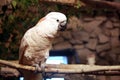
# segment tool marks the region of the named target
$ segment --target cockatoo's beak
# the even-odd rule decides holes
[[[59,31],[63,31],[67,28],[66,23],[67,25],[67,21],[62,21],[64,22],[61,22],[59,26],[58,25]]]

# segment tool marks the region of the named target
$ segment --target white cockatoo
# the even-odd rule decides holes
[[[41,66],[41,65],[45,63],[46,60],[49,56],[49,51],[51,48],[52,42],[58,31],[65,30],[67,21],[67,17],[62,13],[58,12],[51,12],[46,15],[46,16],[39,20],[39,22],[33,27],[26,31],[26,32],[23,37],[21,41],[21,43],[19,51],[19,64],[33,66],[39,65],[40,68]],[[25,79],[26,80],[39,80],[41,79],[41,75],[40,73],[36,73],[24,70],[21,71]]]

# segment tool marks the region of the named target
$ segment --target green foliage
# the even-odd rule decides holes
[[[76,5],[75,6],[76,8],[80,8],[82,5],[81,1],[78,0]]]
[[[12,4],[13,8],[16,8],[17,4],[18,3],[14,0],[13,0],[11,4]]]
[[[0,15],[0,22],[1,20],[0,27],[0,31],[1,29],[0,34],[0,58],[5,59],[18,59],[18,53],[20,42],[21,39],[25,31],[29,28],[35,25],[35,24],[38,20],[40,17],[41,16],[35,14],[39,14],[39,10],[38,9],[39,7],[38,0],[13,0],[10,5],[6,5],[2,6],[2,11]]]

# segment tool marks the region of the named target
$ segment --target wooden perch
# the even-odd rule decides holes
[[[44,2],[51,3],[55,3],[67,5],[74,6],[80,5],[80,7],[87,7],[98,8],[96,9],[101,8],[115,9],[120,10],[120,2],[114,2],[116,1],[113,2],[109,1],[105,0],[107,1],[99,0],[39,0],[40,3]],[[10,0],[10,4],[12,1],[13,0]]]
[[[107,8],[112,9],[110,8],[120,10],[120,3],[118,2],[102,1],[103,0],[39,0],[40,2],[44,2],[57,3],[63,4],[67,5],[74,6],[78,4],[80,4],[81,7],[87,7],[100,8]]]
[[[45,68],[45,72],[48,73],[52,73],[61,74],[61,73],[65,74],[69,73],[67,74],[72,73],[76,74],[74,73],[87,74],[101,75],[105,74],[103,75],[114,75],[112,74],[116,75],[120,75],[120,66],[119,65],[117,66],[105,66],[91,65],[74,64],[68,65],[62,64],[58,65],[52,64],[46,64]],[[12,63],[14,62],[4,60],[0,60],[0,64],[11,67],[17,69],[23,69],[31,71],[35,71],[35,67],[29,66],[21,65],[17,63]],[[41,67],[38,71],[38,72],[42,72],[41,69]]]
[[[5,77],[11,77],[15,76],[16,77],[20,76],[20,74],[18,70],[13,68],[7,67],[1,67],[0,74],[1,75]]]
[[[65,4],[72,5],[76,4],[76,0],[38,0],[41,2],[49,2],[56,3]]]

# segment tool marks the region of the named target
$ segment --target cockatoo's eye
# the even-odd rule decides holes
[[[58,18],[56,21],[59,22]]]

